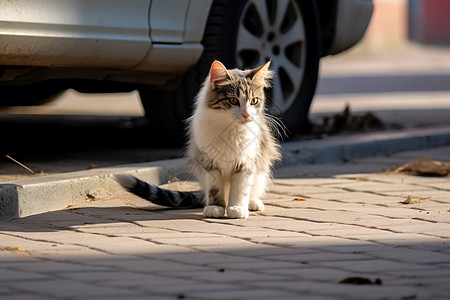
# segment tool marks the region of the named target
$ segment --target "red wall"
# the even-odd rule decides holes
[[[442,44],[450,45],[450,0],[410,0],[410,34],[412,39],[425,43]]]

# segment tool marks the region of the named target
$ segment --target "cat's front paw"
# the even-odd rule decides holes
[[[263,211],[264,209],[264,205],[262,201],[258,199],[254,199],[249,201],[249,210],[252,211]]]
[[[249,215],[249,210],[246,208],[239,206],[232,206],[227,208],[227,216],[230,218],[236,218],[234,219],[243,218],[247,218]]]
[[[223,218],[225,214],[225,208],[221,206],[211,205],[204,207],[203,214],[204,217],[217,218]]]

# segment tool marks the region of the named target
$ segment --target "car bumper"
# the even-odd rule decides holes
[[[330,50],[330,54],[336,54],[345,50],[351,47],[361,40],[367,28],[371,18],[374,7],[373,0],[339,0],[337,4],[337,9],[334,39]]]

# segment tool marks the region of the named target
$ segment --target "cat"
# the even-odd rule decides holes
[[[188,120],[187,162],[192,172],[197,178],[202,189],[202,196],[194,192],[180,192],[164,190],[140,180],[130,175],[116,175],[116,180],[127,190],[156,204],[179,208],[204,207],[203,212],[204,217],[221,218],[225,217],[232,218],[247,218],[250,211],[262,211],[265,207],[261,200],[270,184],[272,168],[275,162],[281,159],[280,146],[274,135],[276,126],[281,124],[266,113],[264,89],[270,87],[273,74],[269,69],[270,61],[254,69],[249,70],[227,69],[220,61],[213,61],[210,71],[195,100],[193,115]]]

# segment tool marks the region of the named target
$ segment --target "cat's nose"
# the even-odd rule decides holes
[[[246,113],[241,115],[246,119],[244,120],[248,120],[250,116],[250,114]]]

